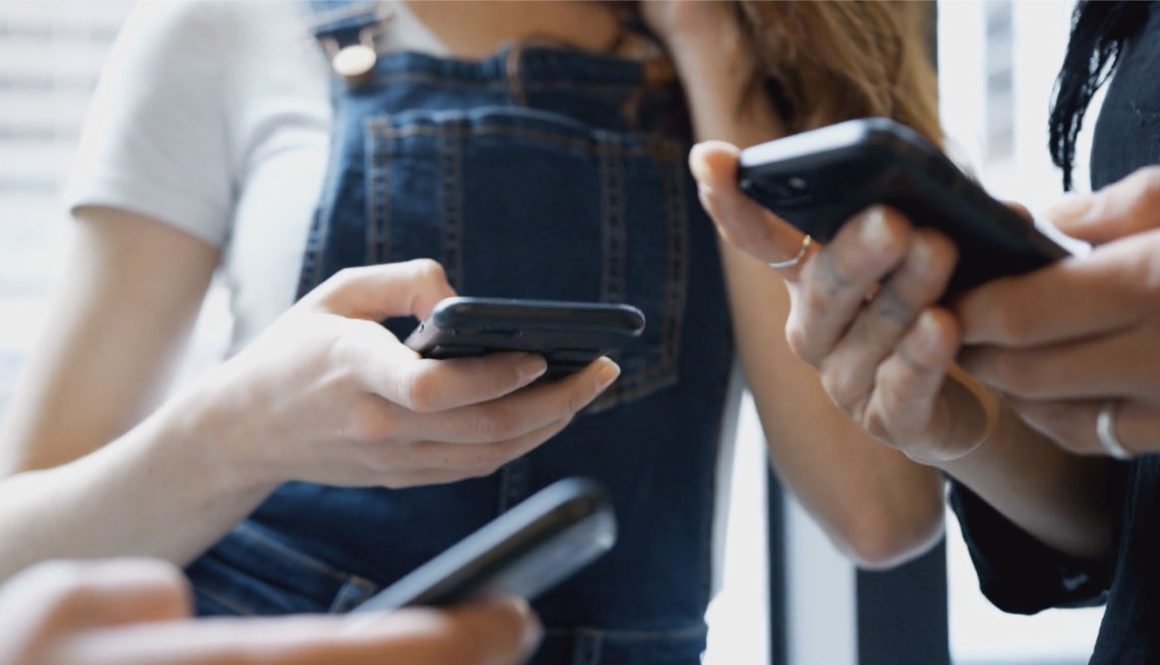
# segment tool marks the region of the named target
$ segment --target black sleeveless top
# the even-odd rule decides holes
[[[1047,608],[1107,604],[1091,665],[1147,665],[1160,663],[1160,456],[1152,456],[1117,465],[1110,488],[1115,505],[1123,505],[1115,531],[1115,549],[1106,560],[1086,561],[1062,555],[1029,536],[961,485],[953,484],[950,502],[960,521],[985,594],[1000,610],[1031,614]],[[1146,165],[1160,163],[1160,8],[1153,7],[1143,30],[1127,42],[1096,124],[1091,159],[1091,188],[1099,189]]]

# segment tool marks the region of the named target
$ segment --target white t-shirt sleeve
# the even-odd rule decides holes
[[[207,11],[214,3],[186,2],[140,3],[124,26],[104,68],[84,130],[67,193],[69,207],[100,206],[124,209],[151,217],[220,247],[227,239],[234,200],[236,166],[230,145],[228,59],[229,45],[223,44],[221,27]]]

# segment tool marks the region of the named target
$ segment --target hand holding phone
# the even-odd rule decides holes
[[[599,357],[619,348],[640,336],[645,326],[645,317],[637,308],[624,304],[593,303],[560,301],[455,297],[442,300],[427,319],[406,339],[405,344],[425,357],[441,359],[479,356],[495,352],[518,351],[541,354],[548,363],[547,377],[577,372]]]
[[[789,223],[822,242],[828,242],[855,213],[874,204],[886,204],[902,212],[914,225],[934,228],[947,235],[957,248],[959,258],[945,295],[950,296],[994,278],[1036,270],[1069,255],[1068,251],[1035,227],[1034,223],[990,196],[938,150],[910,128],[884,117],[848,121],[761,144],[741,151],[737,182],[741,190]]]
[[[616,541],[616,520],[606,491],[593,480],[574,478],[559,481],[529,498],[356,608],[355,612],[392,610],[410,606],[444,606],[485,598],[512,596],[532,599],[586,566],[610,550]]]

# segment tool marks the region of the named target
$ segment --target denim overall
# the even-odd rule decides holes
[[[487,478],[406,490],[336,488],[289,482],[189,569],[201,614],[346,611],[549,483],[572,474],[596,478],[610,490],[620,525],[619,543],[608,556],[534,602],[547,632],[534,664],[696,664],[705,646],[704,614],[710,595],[712,530],[720,433],[733,351],[716,235],[701,209],[685,162],[690,142],[680,89],[647,85],[642,64],[565,48],[507,48],[478,62],[404,52],[380,55],[369,75],[355,83],[334,77],[334,124],[329,171],[303,260],[300,295],[344,267],[430,257],[440,262],[460,295],[626,302],[643,309],[649,323],[643,337],[616,355],[623,375],[609,393],[544,446]],[[342,45],[356,43],[380,18],[373,7],[333,2],[316,5],[315,36]],[[416,322],[392,320],[386,324],[402,338]]]

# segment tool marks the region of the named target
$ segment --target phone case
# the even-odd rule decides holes
[[[542,490],[357,607],[354,612],[385,611],[410,606],[445,606],[486,597],[513,596],[531,599],[567,578],[611,549],[617,538],[617,523],[606,491],[594,480],[571,478],[559,481]]]
[[[440,359],[477,356],[504,351],[523,351],[541,354],[548,360],[548,377],[578,371],[600,356],[619,348],[641,335],[645,325],[644,315],[636,308],[623,304],[457,297],[441,301],[430,316],[404,342],[423,356]]]
[[[895,207],[918,225],[926,225],[944,232],[957,246],[960,258],[947,290],[947,297],[995,278],[1038,269],[1070,254],[1035,228],[1034,224],[987,194],[947,158],[910,128],[883,117],[847,121],[742,150],[738,175],[741,190],[796,227],[823,242],[829,241],[848,218],[877,202]]]

